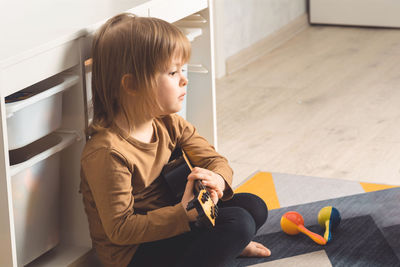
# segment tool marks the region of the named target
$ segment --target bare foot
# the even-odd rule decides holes
[[[247,257],[267,257],[271,255],[271,251],[263,245],[257,242],[251,241],[242,252],[240,255],[240,256]]]

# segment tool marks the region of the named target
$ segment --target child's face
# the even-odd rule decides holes
[[[182,62],[179,60],[172,60],[172,62],[169,66],[166,71],[160,73],[157,80],[158,84],[157,92],[158,94],[158,100],[163,110],[161,115],[166,115],[170,114],[175,113],[181,110],[183,101],[186,94],[186,90],[185,86],[187,85],[188,81],[183,72],[182,67]]]

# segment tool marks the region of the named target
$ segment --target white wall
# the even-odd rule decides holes
[[[215,53],[216,77],[221,79],[225,74],[225,63],[226,59],[266,37],[278,30],[290,22],[306,12],[306,4],[307,0],[214,0],[214,15],[215,37]]]

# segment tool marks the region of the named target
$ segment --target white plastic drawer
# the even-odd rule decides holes
[[[27,168],[21,169],[11,177],[15,230],[17,254],[18,263],[22,266],[30,262],[58,244],[59,242],[59,227],[60,199],[59,195],[60,189],[60,179],[59,175],[60,159],[59,153],[56,153],[44,160],[39,161]],[[35,153],[40,153],[60,143],[62,138],[58,136],[49,136],[51,137],[37,142],[17,150],[10,152],[10,164],[21,164],[33,159]]]
[[[38,83],[23,90],[17,93],[31,93],[32,97],[6,104],[7,122],[8,144],[10,150],[20,148],[46,135],[59,128],[61,124],[62,112],[62,92],[79,82],[79,76],[74,75],[70,76],[56,76]]]
[[[40,256],[47,251],[53,248],[59,243],[60,235],[60,158],[59,152],[75,142],[77,138],[76,134],[60,133],[57,132],[42,138],[26,146],[9,152],[13,207],[17,256],[18,266],[25,265]]]

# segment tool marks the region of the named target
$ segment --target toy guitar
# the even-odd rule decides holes
[[[183,195],[186,185],[187,177],[191,172],[193,168],[183,150],[177,148],[172,154],[170,160],[164,167],[160,176],[164,178],[170,189],[176,198],[177,199],[181,199]],[[215,226],[215,222],[218,212],[218,208],[212,200],[209,193],[200,180],[196,180],[194,184],[194,199],[188,203],[187,210],[196,208],[198,215],[195,225],[199,227],[211,227]]]

